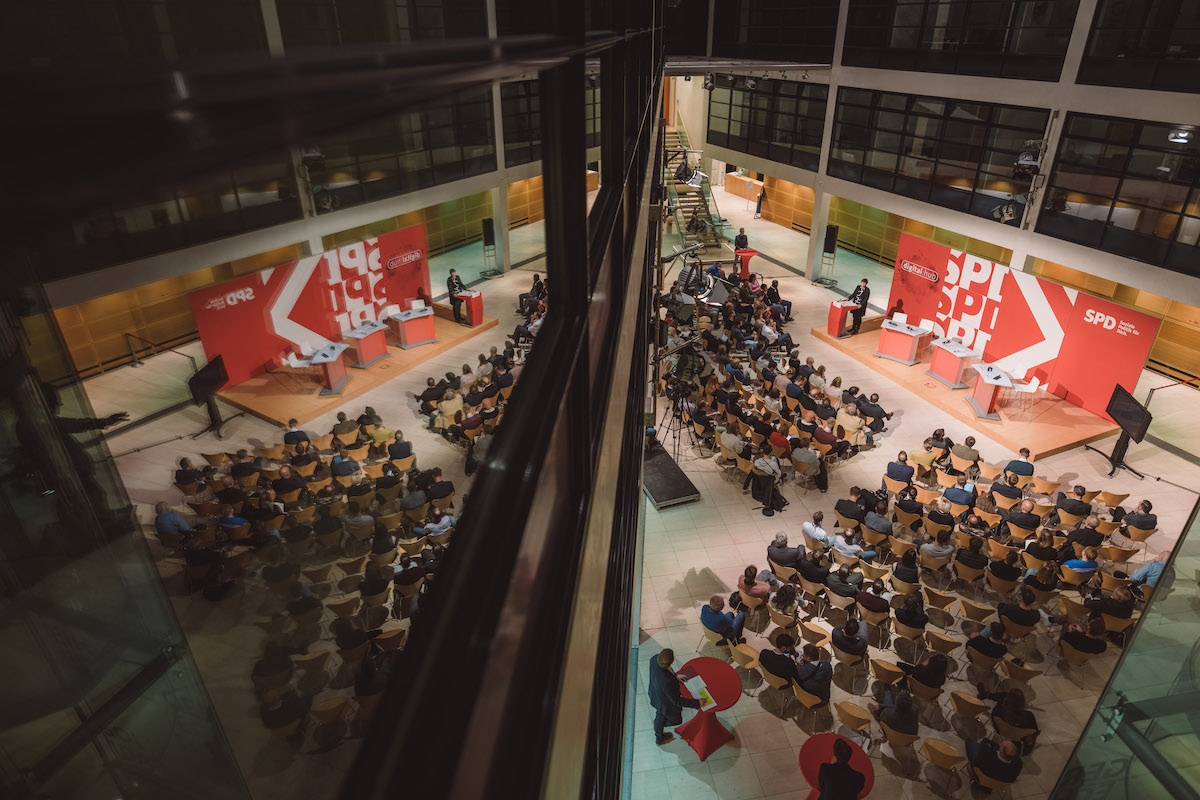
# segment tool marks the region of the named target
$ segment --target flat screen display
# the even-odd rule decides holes
[[[204,405],[208,399],[227,383],[229,379],[225,364],[222,356],[218,355],[189,378],[188,384],[195,405]]]
[[[1128,391],[1118,384],[1115,388],[1107,406],[1106,412],[1130,437],[1134,442],[1141,442],[1145,435],[1152,419],[1148,410],[1138,403]]]

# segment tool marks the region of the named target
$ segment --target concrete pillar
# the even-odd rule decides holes
[[[495,236],[497,250],[496,257],[497,268],[505,272],[509,271],[512,267],[510,244],[509,220],[507,202],[507,183],[491,188],[491,197]]]
[[[823,191],[819,181],[814,188],[814,207],[809,245],[805,265],[805,275],[814,282],[821,277],[820,268],[826,229],[829,217],[831,196]]]
[[[280,59],[284,57],[284,48],[280,24],[275,0],[260,0],[260,6],[263,20],[268,51],[272,59]]]

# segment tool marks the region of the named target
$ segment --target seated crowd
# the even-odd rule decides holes
[[[1105,652],[1134,621],[1135,606],[1164,573],[1162,555],[1130,576],[1120,569],[1134,551],[1105,541],[1130,530],[1152,530],[1156,521],[1149,501],[1142,501],[1132,513],[1117,505],[1100,506],[1095,496],[1118,502],[1124,499],[1075,486],[1040,505],[1030,494],[1033,488],[1054,491],[1056,484],[1034,481],[1028,449],[1001,468],[983,463],[971,436],[958,446],[939,428],[915,452],[902,452],[888,466],[879,492],[857,487],[833,506],[837,526],[827,526],[825,512],[817,511],[802,527],[803,542],[791,546],[787,532],[779,532],[767,549],[768,569],[748,566],[729,599],[717,594],[700,610],[700,621],[716,644],[741,651],[736,660],[744,665],[755,660],[769,682],[796,686],[818,706],[829,704],[834,661],[851,666],[866,660],[879,682],[869,711],[886,733],[917,736],[919,702],[936,702],[956,665],[953,654],[960,646],[976,677],[977,698],[996,703],[990,712],[997,732],[994,740],[968,738],[961,749],[977,774],[1002,783],[1015,781],[1038,738],[1039,726],[1020,686],[1039,672],[1026,666],[1026,657],[1041,661],[1057,655],[1066,668]],[[879,629],[880,647],[886,651],[890,624],[893,644],[904,639],[923,639],[916,663],[869,658],[872,629]],[[765,648],[745,651],[747,615],[763,604],[775,624]],[[954,602],[961,602],[965,643],[933,630],[955,620],[949,612]],[[1053,645],[1043,653],[1037,640],[1048,633]],[[998,666],[1009,679],[1007,689],[995,679]],[[824,616],[831,631],[811,623]],[[938,624],[930,623],[933,609],[940,613]]]

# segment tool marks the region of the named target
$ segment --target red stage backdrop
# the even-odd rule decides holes
[[[1115,384],[1120,383],[1131,391],[1145,362],[1160,322],[1155,318],[1008,267],[906,234],[902,234],[891,288],[889,317],[902,312],[911,323],[932,327],[939,335],[960,339],[988,362],[996,363],[1018,379],[1035,378],[1052,392],[1102,417]],[[1096,358],[1103,358],[1103,367],[1097,366]]]
[[[301,354],[301,343],[315,350],[341,338],[341,334],[365,322],[375,320],[387,305],[403,305],[421,292],[431,297],[424,226],[419,225],[237,278],[190,293],[189,299],[207,358],[223,355],[230,378],[228,386],[236,385],[280,362],[289,353]]]

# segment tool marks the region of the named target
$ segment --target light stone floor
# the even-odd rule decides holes
[[[786,489],[791,505],[782,515],[765,519],[711,459],[685,456],[683,465],[704,496],[700,503],[646,515],[640,621],[641,637],[632,784],[634,798],[794,798],[808,795],[795,761],[804,736],[793,714],[780,719],[775,695],[748,678],[746,695],[721,717],[737,738],[703,763],[682,741],[656,748],[644,688],[647,660],[663,646],[673,646],[680,664],[695,655],[702,637],[698,620],[699,605],[716,591],[727,595],[745,564],[764,565],[766,542],[780,529],[798,540],[800,524],[816,509],[829,510],[851,484],[876,485],[886,462],[942,425],[956,441],[973,432],[983,455],[996,463],[1012,454],[906,391],[885,383],[875,372],[802,333],[822,322],[832,293],[764,260],[759,271],[780,280],[784,296],[794,299],[796,321],[790,327],[802,350],[828,366],[828,374],[879,391],[886,407],[897,412],[881,444],[835,469],[828,496]],[[269,738],[258,720],[248,674],[266,636],[255,624],[263,590],[251,586],[243,602],[216,606],[182,594],[174,567],[167,565],[164,579],[220,718],[256,800],[290,796],[333,797],[356,749],[353,739],[325,753],[296,752]],[[501,325],[356,400],[348,412],[370,404],[415,442],[419,464],[442,466],[462,497],[469,489],[460,451],[422,429],[411,392],[423,386],[425,376],[459,368],[512,331],[514,295],[525,290],[540,261],[481,285],[487,314],[500,318]],[[126,488],[145,516],[157,499],[181,500],[170,485],[171,472],[181,455],[279,442],[279,430],[253,418],[239,417],[227,425],[222,443],[207,435],[195,443],[187,436],[204,426],[203,409],[190,407],[110,440]],[[1195,494],[1179,487],[1200,487],[1200,467],[1145,443],[1131,447],[1129,463],[1174,482],[1141,482],[1126,472],[1107,480],[1101,457],[1077,449],[1037,463],[1038,474],[1150,498],[1155,504],[1162,532],[1149,542],[1150,555],[1173,543],[1195,502]],[[1065,761],[1116,656],[1111,651],[1089,664],[1078,681],[1055,675],[1034,679],[1035,709],[1046,732],[1013,796],[1044,797]],[[127,409],[135,419],[184,398],[188,361],[166,353],[136,369],[126,368],[87,381],[87,392],[98,416]],[[929,784],[895,776],[895,763],[886,750],[873,752],[877,796],[923,797],[932,793]],[[1182,421],[1195,396],[1182,387],[1155,398],[1156,415],[1176,422],[1163,436],[1190,434]],[[753,243],[773,235],[802,236],[762,220],[745,223]],[[794,239],[779,238],[788,260],[803,250]],[[923,726],[921,736],[944,736],[957,742],[952,732]],[[331,415],[309,426],[323,433],[333,424]],[[761,647],[763,631],[746,630],[751,643]],[[203,358],[198,344],[183,348]],[[835,687],[835,701],[849,696]]]
[[[829,494],[788,487],[784,495],[792,502],[784,513],[766,519],[753,509],[756,505],[714,461],[693,451],[681,456],[681,466],[701,491],[701,502],[658,512],[647,505],[641,593],[639,672],[631,789],[633,798],[771,798],[775,800],[807,797],[808,791],[797,766],[798,752],[814,722],[810,712],[797,721],[795,702],[781,719],[778,695],[755,674],[743,674],[744,694],[735,706],[717,715],[736,737],[702,763],[682,740],[656,747],[651,727],[653,715],[644,693],[649,659],[665,646],[675,649],[677,667],[695,656],[718,654],[705,640],[698,619],[700,606],[713,594],[729,595],[746,564],[765,567],[765,547],[777,531],[787,531],[792,543],[801,542],[800,525],[819,509],[832,519],[832,504],[854,484],[877,487],[886,464],[901,449],[912,449],[936,427],[944,427],[955,442],[973,434],[985,459],[998,464],[1015,456],[982,433],[945,416],[929,404],[829,346],[799,334],[823,322],[831,293],[777,267],[762,270],[770,277],[779,277],[784,296],[795,300],[793,331],[803,351],[827,366],[827,374],[880,393],[884,407],[896,413],[879,445],[838,466],[831,474]],[[1130,501],[1149,497],[1159,515],[1161,532],[1148,542],[1149,557],[1174,544],[1197,499],[1193,487],[1200,487],[1200,467],[1146,443],[1130,447],[1130,464],[1176,483],[1141,481],[1124,471],[1110,480],[1102,458],[1079,448],[1036,463],[1037,475],[1132,494]],[[1060,773],[1118,656],[1112,645],[1108,652],[1065,677],[1057,665],[1030,683],[1033,708],[1044,732],[1012,794],[1014,798],[1046,796]],[[872,796],[918,798],[946,795],[938,782],[944,779],[923,765],[916,781],[886,745],[871,750],[876,779]],[[963,733],[977,733],[980,726],[949,716],[945,698],[940,711],[923,715],[920,737],[941,737],[961,747]],[[866,706],[861,677],[852,696],[844,669],[836,671],[832,701],[852,700]],[[1019,650],[1033,668],[1046,669],[1052,641],[1041,635],[1034,649]],[[745,629],[749,643],[760,650],[776,629],[764,616]],[[1195,397],[1180,389],[1183,394],[1163,398],[1158,413],[1180,414]],[[871,647],[870,657],[896,661],[898,652]],[[953,688],[973,692],[973,683],[950,681],[944,699]],[[839,730],[825,715],[818,720],[817,730]],[[959,622],[952,633],[965,642],[966,636]],[[762,233],[746,226],[752,242]]]

